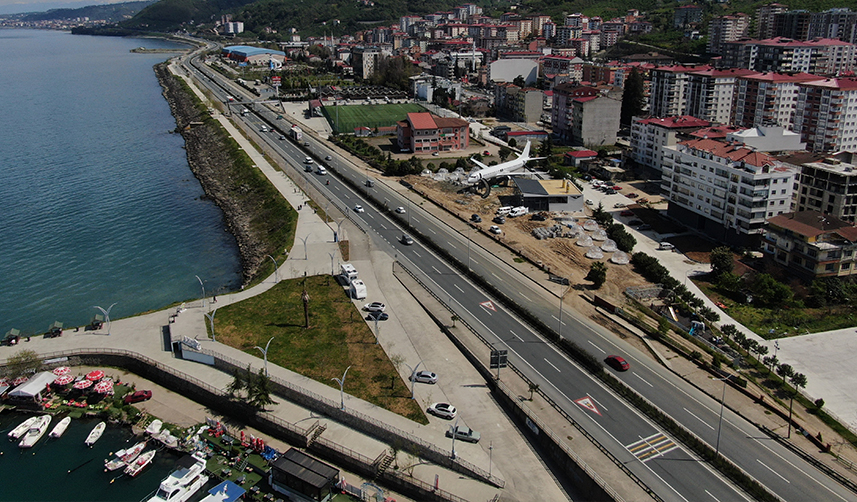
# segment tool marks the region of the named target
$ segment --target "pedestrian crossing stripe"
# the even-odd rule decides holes
[[[579,405],[599,415],[599,416],[603,416],[589,397],[585,397],[574,401]]]
[[[644,462],[651,459],[661,456],[679,447],[674,442],[662,433],[657,433],[646,438],[642,438],[638,441],[627,445],[626,448],[639,459]]]
[[[485,301],[485,302],[481,302],[480,305],[481,306],[485,308],[489,309],[496,312],[496,309],[492,301]]]

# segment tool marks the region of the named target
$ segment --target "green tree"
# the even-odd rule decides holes
[[[723,273],[731,273],[734,267],[732,251],[728,246],[722,246],[713,249],[710,253],[710,257],[709,257],[712,268],[712,274],[715,278],[719,278]]]
[[[28,376],[40,370],[43,364],[40,356],[33,350],[26,349],[19,352],[8,358],[7,364],[5,368],[5,374],[7,378],[12,379],[22,376]]]
[[[510,148],[514,148],[517,147],[517,140],[514,138],[510,138],[507,143]]]
[[[633,117],[641,114],[644,108],[645,104],[644,84],[642,76],[638,73],[637,69],[633,68],[627,78],[624,85],[620,116],[620,121],[623,126],[630,126],[632,122]]]
[[[751,283],[750,288],[754,295],[754,300],[764,306],[786,306],[791,302],[793,295],[793,291],[788,286],[777,281],[770,274],[758,274]]]
[[[500,157],[501,161],[501,162],[505,162],[506,160],[512,152],[509,148],[505,146],[501,146],[498,151],[498,156]]]
[[[593,282],[594,289],[599,289],[606,282],[607,274],[607,268],[605,263],[601,262],[594,262],[591,266],[590,271],[584,279]]]
[[[277,404],[271,397],[271,381],[269,377],[261,367],[258,373],[252,376],[248,390],[248,396],[247,401],[252,407],[258,410],[264,410],[267,405]]]
[[[793,376],[794,375],[794,371],[792,366],[786,363],[782,363],[777,366],[776,373],[785,380]]]
[[[526,82],[523,76],[519,75],[513,79],[513,85],[523,88],[526,86]]]

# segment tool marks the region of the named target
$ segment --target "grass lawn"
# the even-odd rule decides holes
[[[427,111],[421,105],[410,103],[405,104],[361,105],[324,107],[323,112],[326,118],[337,133],[352,134],[355,128],[364,126],[369,128],[393,126],[398,121],[405,119],[407,113]]]
[[[265,293],[232,305],[219,308],[215,325],[217,340],[258,357],[261,353],[255,346],[265,347],[269,339],[274,337],[267,354],[269,363],[284,367],[335,388],[340,388],[331,378],[341,378],[346,368],[350,366],[345,382],[345,392],[423,424],[428,422],[417,400],[410,399],[410,390],[380,345],[376,344],[373,332],[334,278],[330,276],[306,277],[306,288],[309,294],[309,329],[304,329],[304,310],[301,298],[303,279],[284,281]]]

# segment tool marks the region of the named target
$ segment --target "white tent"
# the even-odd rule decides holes
[[[37,374],[24,383],[20,385],[10,392],[9,396],[13,398],[25,399],[27,398],[31,399],[34,398],[42,399],[40,395],[46,388],[50,384],[58,377],[51,372],[42,372]]]

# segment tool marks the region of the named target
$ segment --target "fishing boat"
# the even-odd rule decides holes
[[[136,477],[143,469],[151,463],[156,452],[156,450],[150,450],[142,454],[125,468],[124,473],[132,477]]]
[[[71,417],[67,416],[60,421],[53,429],[50,433],[48,437],[55,438],[59,438],[63,435],[70,424],[71,420]]]
[[[35,421],[40,417],[36,416],[29,418],[22,423],[11,431],[7,435],[10,440],[16,440],[20,438],[23,434],[27,432]]]
[[[34,446],[45,433],[53,417],[49,415],[40,415],[31,426],[29,430],[23,435],[19,445],[20,448],[30,448]]]
[[[157,492],[148,502],[185,502],[189,499],[207,483],[210,478],[205,474],[206,466],[206,460],[200,456],[195,455],[184,457],[177,462],[177,469],[162,481]]]
[[[91,446],[95,444],[102,435],[106,427],[106,423],[102,421],[97,424],[92,430],[86,438],[85,443],[87,446]]]
[[[117,451],[115,454],[115,458],[111,459],[105,460],[105,469],[108,471],[113,471],[123,467],[132,462],[138,457],[145,447],[147,443],[146,441],[142,441],[130,448]]]

